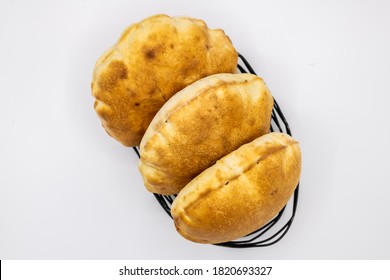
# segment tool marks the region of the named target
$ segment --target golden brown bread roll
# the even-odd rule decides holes
[[[269,133],[243,146],[221,159],[214,165],[203,172],[189,183],[180,193],[173,202],[171,212],[178,232],[188,240],[201,243],[220,243],[230,241],[244,236],[256,230],[272,219],[286,204],[293,193],[299,181],[301,166],[301,156],[298,142],[286,134],[278,133]]]
[[[236,71],[237,61],[237,53],[230,40],[221,29],[210,30],[202,20],[185,17],[171,17],[164,15],[157,15],[146,19],[125,29],[118,42],[101,56],[95,65],[92,84],[92,95],[96,98],[94,107],[107,133],[126,146],[138,146],[144,133],[155,114],[171,96],[188,85],[203,77],[217,73],[232,73]]]
[[[163,194],[173,194],[177,193],[198,174],[213,164],[223,156],[269,131],[273,99],[263,80],[257,76],[250,74],[216,74],[200,80],[182,90],[170,99],[161,109],[153,119],[142,140],[140,147],[140,156],[139,169],[142,174],[146,188],[151,192]]]

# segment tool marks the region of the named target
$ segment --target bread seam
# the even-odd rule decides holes
[[[169,119],[170,116],[181,109],[185,106],[193,102],[203,94],[206,92],[210,91],[211,89],[216,90],[222,86],[229,85],[227,86],[236,85],[242,83],[242,81],[233,81],[227,82],[223,80],[219,80],[217,84],[213,85],[214,86],[209,85],[205,88],[195,94],[188,100],[172,110],[169,111],[164,115],[165,119]],[[162,122],[158,123],[152,124],[156,127],[154,133],[155,134],[159,133],[162,127],[161,125],[157,125]],[[142,139],[140,147],[141,146],[142,148],[142,142],[148,142],[152,135],[147,140]],[[250,78],[256,77],[262,80],[260,77],[253,75],[254,76]],[[197,81],[201,81],[203,79],[201,79]],[[220,73],[219,74],[215,74],[215,75],[219,75]]]
[[[150,162],[145,163],[141,158],[141,160],[144,166],[152,167],[153,168],[158,171],[162,171],[167,174],[169,175],[173,175],[169,172],[169,168],[165,169],[158,167],[153,163],[148,163]],[[179,178],[186,178],[185,176],[183,177],[177,176],[177,175],[174,177]]]
[[[261,156],[255,160],[250,163],[246,168],[242,170],[241,174],[233,176],[234,177],[227,178],[226,182],[231,182],[237,179],[248,171],[255,167],[257,164],[271,156],[283,151],[289,147],[290,146],[299,144],[299,142],[297,141],[290,141],[291,145],[282,145],[275,151],[264,156]],[[216,187],[211,190],[210,189],[202,192],[203,193],[199,193],[199,196],[203,197],[203,199],[207,196],[211,194],[212,192],[217,191],[221,189],[227,185],[224,181],[218,186]],[[181,207],[182,211],[181,215],[184,215],[187,210],[188,209],[192,207],[201,202],[201,200],[197,199],[197,200],[190,202],[189,202],[183,207]]]

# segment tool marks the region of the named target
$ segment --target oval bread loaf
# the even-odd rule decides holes
[[[203,172],[189,183],[180,193],[174,201],[172,205],[171,211],[177,231],[185,238],[194,242],[215,244],[230,241],[244,236],[256,230],[267,223],[285,206],[292,195],[299,181],[301,166],[301,156],[298,142],[286,134],[280,133],[270,133],[242,146],[238,149],[221,159],[214,165]]]
[[[161,109],[152,121],[143,138],[140,147],[140,154],[139,169],[143,177],[146,188],[151,192],[163,194],[176,194],[189,182],[201,172],[213,164],[219,159],[242,145],[251,141],[269,131],[271,115],[273,104],[273,98],[262,79],[252,74],[216,74],[200,80],[182,90],[170,99]]]
[[[138,146],[151,120],[164,103],[174,94],[195,81],[206,76],[217,73],[234,73],[237,68],[237,53],[230,40],[221,29],[210,30],[204,21],[187,17],[171,17],[164,15],[157,15],[146,19],[125,29],[117,43],[100,57],[95,66],[92,84],[92,95],[96,98],[94,107],[107,133],[126,146]]]

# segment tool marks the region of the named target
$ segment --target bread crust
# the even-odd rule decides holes
[[[103,54],[95,65],[91,87],[95,99],[94,107],[107,133],[126,146],[138,146],[149,124],[158,110],[172,95],[199,79],[215,73],[235,73],[237,64],[237,53],[230,40],[221,29],[210,30],[204,21],[187,17],[170,17],[166,15],[155,15],[125,29],[117,43]]]
[[[143,138],[140,147],[140,156],[139,169],[143,176],[146,188],[151,192],[163,194],[173,194],[177,193],[196,176],[225,155],[269,131],[273,100],[272,96],[262,79],[252,74],[216,74],[202,79],[187,87],[170,99],[161,109],[152,121]]]
[[[177,231],[185,238],[194,242],[215,244],[234,240],[249,234],[267,223],[285,206],[292,195],[299,181],[301,169],[301,155],[298,142],[286,134],[280,133],[270,133],[258,138],[250,143],[244,145],[221,159],[214,165],[203,172],[194,179],[184,188],[173,202],[171,211]]]

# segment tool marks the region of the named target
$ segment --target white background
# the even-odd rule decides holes
[[[390,79],[390,1],[182,1],[19,1],[1,0],[0,5],[0,129],[0,259],[390,259],[389,187],[390,129],[389,125]],[[288,119],[294,135],[300,142],[303,155],[303,164],[298,212],[292,228],[282,241],[272,247],[240,250],[191,243],[176,233],[172,222],[144,186],[136,166],[137,158],[131,149],[125,148],[108,136],[102,128],[93,108],[90,86],[93,66],[99,56],[116,41],[125,26],[157,13],[191,16],[204,19],[211,28],[223,28],[239,52],[245,55],[259,75],[263,77]]]

